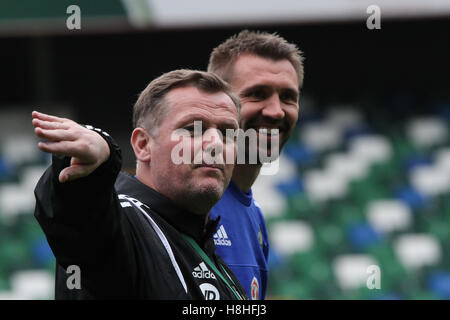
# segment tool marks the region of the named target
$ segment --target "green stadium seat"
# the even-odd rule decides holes
[[[433,293],[426,291],[422,289],[418,289],[411,291],[408,295],[408,299],[413,300],[436,300],[438,299]]]
[[[397,288],[397,287],[407,274],[407,271],[404,267],[398,260],[392,247],[390,243],[386,242],[379,245],[372,247],[368,249],[368,253],[377,259],[380,268],[381,274],[381,284],[382,288],[389,290],[393,290]]]
[[[312,217],[316,213],[318,209],[317,205],[313,202],[305,192],[300,192],[288,197],[288,208],[285,214],[285,218],[289,219],[308,218]]]
[[[32,241],[33,239],[42,237],[43,233],[43,232],[34,216],[30,214],[31,215],[24,215],[20,217],[18,224],[20,235],[22,239],[26,239],[28,241]]]
[[[450,241],[450,226],[449,222],[448,222],[443,219],[433,219],[435,220],[428,221],[428,223],[426,227],[426,231],[430,234],[434,235],[441,243],[449,243]]]
[[[31,265],[31,259],[27,244],[25,240],[19,239],[11,239],[13,240],[3,241],[0,247],[0,260],[3,267],[7,272],[9,272]]]
[[[345,241],[344,231],[342,227],[336,224],[324,222],[324,224],[316,227],[315,230],[316,233],[317,245],[320,251],[325,253],[330,257],[340,253],[346,253],[347,247]]]
[[[7,274],[1,274],[0,272],[0,292],[3,291],[8,291],[10,290],[10,286],[9,279],[6,275]]]
[[[384,185],[380,185],[376,182],[370,179],[371,178],[367,178],[362,180],[352,182],[350,185],[350,193],[352,198],[356,204],[362,207],[366,207],[368,203],[369,203],[375,200],[385,199],[390,197],[390,193]]]
[[[411,141],[407,138],[401,134],[397,133],[397,134],[391,136],[390,139],[392,143],[394,152],[394,158],[398,159],[399,160],[403,159],[405,156],[416,153],[417,149]]]
[[[339,291],[334,298],[336,300],[365,300],[366,298],[363,292],[362,292],[358,290],[346,290],[344,291]]]
[[[290,262],[291,268],[295,273],[303,276],[307,278],[312,280],[317,283],[329,282],[332,278],[332,272],[331,268],[325,259],[317,248],[312,248],[305,252],[298,252],[294,254],[290,257]]]
[[[380,183],[388,183],[392,185],[396,184],[400,184],[402,181],[402,174],[398,171],[400,171],[399,166],[394,157],[392,157],[386,161],[380,163],[376,163],[372,165],[371,169],[369,174],[371,178]]]
[[[363,222],[365,221],[364,207],[356,205],[349,203],[342,203],[338,204],[332,208],[331,217],[333,222],[335,222],[337,226],[344,229],[344,230],[354,223]]]
[[[297,279],[297,280],[283,282],[279,284],[275,293],[276,297],[281,299],[296,300],[309,300],[314,299],[314,294],[313,289],[309,281],[302,281]]]

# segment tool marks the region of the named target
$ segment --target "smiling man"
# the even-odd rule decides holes
[[[234,162],[219,164],[197,163],[193,160],[211,149],[222,156],[235,149],[235,141],[223,140],[222,131],[237,129],[240,104],[226,83],[214,74],[199,71],[177,70],[163,75],[151,82],[140,95],[134,107],[134,129],[130,139],[137,159],[136,177],[120,172],[121,162],[120,150],[109,135],[98,129],[82,126],[70,120],[35,112],[32,121],[37,136],[45,141],[38,144],[41,150],[53,154],[52,163],[35,188],[36,206],[35,215],[45,233],[57,261],[55,299],[69,299],[125,298],[130,299],[246,299],[245,292],[231,271],[214,251],[213,233],[216,229],[217,221],[210,219],[208,214],[212,206],[219,200],[230,180]],[[172,132],[184,129],[188,136],[190,160],[180,164],[172,163],[172,150],[179,141],[173,139]],[[77,266],[81,273],[81,288],[71,285],[70,266]],[[191,129],[195,121],[201,121],[209,135],[206,140],[203,134],[195,135]]]
[[[220,201],[212,209],[210,215],[214,218],[221,217],[217,231],[214,237],[217,253],[221,256],[234,272],[251,299],[264,299],[266,294],[268,270],[267,264],[269,249],[268,238],[264,218],[252,195],[251,187],[259,174],[264,160],[258,155],[266,154],[273,159],[276,155],[271,155],[271,143],[277,143],[279,148],[277,155],[293,131],[298,118],[299,108],[299,91],[302,86],[304,73],[302,53],[298,48],[278,35],[261,32],[252,32],[245,30],[230,38],[212,51],[207,71],[216,73],[230,83],[233,91],[241,100],[240,128],[244,131],[255,130],[259,132],[257,144],[245,144],[246,160],[252,159],[252,152],[256,152],[257,162],[239,163],[235,166],[231,182]],[[261,139],[266,139],[263,144]]]

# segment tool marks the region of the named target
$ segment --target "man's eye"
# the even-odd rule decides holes
[[[255,90],[257,91],[253,91],[250,95],[250,97],[255,98],[259,100],[263,100],[267,98],[267,93],[265,91],[261,90]]]
[[[281,97],[280,95],[280,100],[284,102],[290,102],[288,103],[295,102],[293,98],[290,96],[286,95],[282,95]]]
[[[226,143],[233,143],[236,141],[236,137],[235,130],[231,129],[224,129],[220,131],[222,135],[223,141]]]
[[[233,136],[228,136],[230,137],[224,136],[223,139],[224,143],[228,144],[230,143],[234,143],[236,142],[236,138],[233,134]]]
[[[195,130],[195,126],[193,125],[189,125],[191,126],[187,126],[183,128],[188,131],[191,136],[199,136],[203,135],[204,131],[200,130]]]
[[[292,102],[296,103],[297,101],[297,99],[294,94],[287,92],[285,93],[281,93],[280,96],[280,100],[286,102]]]

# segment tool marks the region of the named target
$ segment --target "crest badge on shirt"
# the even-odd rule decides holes
[[[250,289],[251,295],[251,299],[254,300],[258,300],[259,296],[259,285],[258,281],[256,277],[253,277],[251,284],[251,291]]]

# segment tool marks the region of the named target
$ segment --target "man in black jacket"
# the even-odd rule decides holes
[[[233,170],[233,161],[223,161],[224,155],[235,154],[235,140],[224,138],[226,129],[238,129],[239,100],[232,94],[228,85],[215,75],[201,71],[178,70],[163,75],[151,82],[141,94],[134,107],[133,119],[135,128],[130,139],[137,159],[136,177],[119,172],[121,167],[120,150],[107,133],[89,126],[84,127],[70,120],[35,112],[32,121],[37,136],[45,141],[37,144],[41,150],[53,154],[53,162],[38,183],[34,193],[37,199],[35,215],[46,235],[57,261],[56,282],[56,299],[136,298],[141,299],[246,299],[245,293],[232,272],[214,251],[213,234],[219,221],[209,220],[209,210],[220,198],[228,184]],[[79,272],[81,285],[73,285],[72,270]],[[215,161],[205,161],[204,154],[212,156]],[[193,130],[201,120],[202,131]]]

